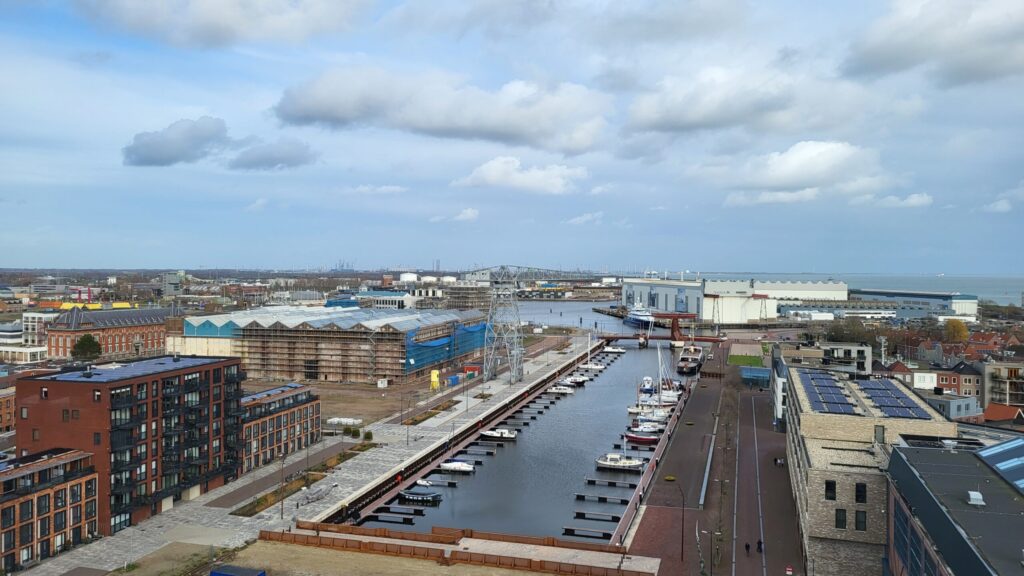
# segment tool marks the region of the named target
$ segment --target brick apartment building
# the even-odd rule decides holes
[[[9,387],[0,389],[0,432],[9,432],[15,429],[16,394],[14,385]]]
[[[18,379],[17,388],[17,448],[23,455],[65,446],[96,454],[93,462],[98,475],[98,531],[106,536],[172,507],[177,500],[189,500],[237,476],[241,421],[241,382],[244,378],[238,359],[217,357],[162,357]]]
[[[310,387],[294,383],[242,397],[245,447],[241,462],[243,474],[291,453],[302,450],[320,441],[321,433],[320,399]]]
[[[164,353],[166,335],[165,322],[167,318],[177,314],[176,308],[141,308],[135,309],[85,310],[77,307],[63,313],[47,327],[47,356],[54,359],[70,359],[72,349],[80,337],[90,333],[100,342],[102,352],[99,360],[120,360],[159,355]]]
[[[4,574],[28,567],[41,560],[89,539],[98,532],[98,477],[92,465],[92,454],[74,449],[56,448],[0,463],[0,545],[2,549],[2,567]]]

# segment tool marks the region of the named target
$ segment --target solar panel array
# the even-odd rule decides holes
[[[804,370],[798,370],[799,377],[812,408],[816,412],[857,415],[853,403],[844,393],[843,385],[833,376],[827,373]]]
[[[859,387],[875,404],[886,417],[892,417],[929,420],[933,418],[922,408],[904,392],[900,385],[886,379],[878,380],[859,380],[855,381]]]

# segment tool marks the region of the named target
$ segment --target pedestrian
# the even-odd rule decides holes
[[[745,551],[747,556],[749,556],[750,548],[750,543],[748,542],[746,543],[745,544]]]
[[[763,544],[762,540],[759,539],[757,542],[757,551],[758,553],[762,553],[763,551]]]

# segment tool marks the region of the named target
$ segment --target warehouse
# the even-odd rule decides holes
[[[396,384],[428,375],[430,370],[448,368],[478,353],[484,345],[486,318],[480,311],[390,310],[282,306],[211,316],[186,317],[178,331],[168,337],[168,346],[180,354],[203,354],[213,350],[242,358],[243,367],[250,378],[259,378],[348,383],[377,383],[383,380]]]
[[[978,300],[977,296],[951,292],[908,291],[872,289],[852,289],[850,293],[850,298],[856,300],[867,300],[894,303],[902,309],[925,311],[933,315],[941,313],[951,315],[976,316],[978,312]]]

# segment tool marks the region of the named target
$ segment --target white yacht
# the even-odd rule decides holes
[[[457,472],[470,473],[475,472],[475,465],[465,460],[453,459],[449,459],[439,464],[439,469],[451,472]]]
[[[627,315],[624,320],[624,324],[644,329],[652,327],[655,323],[655,319],[652,313],[642,304],[638,302],[630,307]]]
[[[495,428],[497,429],[487,430],[480,433],[481,437],[496,440],[515,440],[517,436],[518,432],[515,430],[503,428]]]
[[[598,469],[616,470],[623,471],[642,471],[645,465],[645,461],[620,453],[608,453],[601,456],[596,459],[596,465]]]
[[[570,394],[574,394],[574,389],[567,386],[557,385],[549,388],[547,392],[555,394],[561,394],[565,395]]]
[[[624,354],[627,350],[625,348],[610,346],[606,346],[603,350],[604,353],[615,354]]]
[[[604,370],[607,366],[597,363],[590,362],[579,365],[579,369],[585,370],[596,371],[600,371]]]

